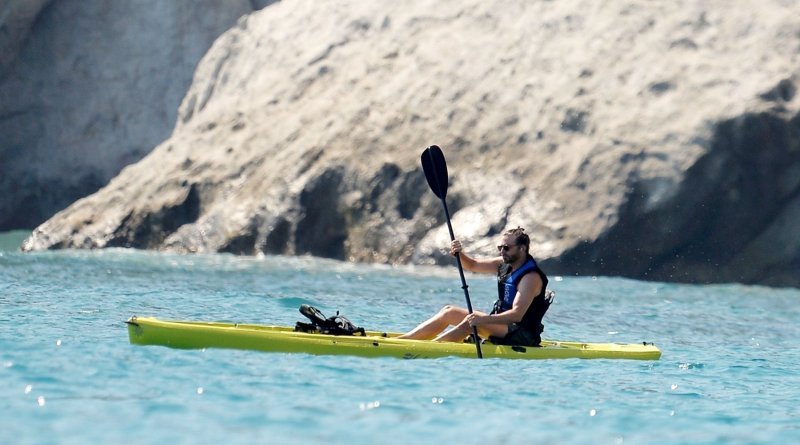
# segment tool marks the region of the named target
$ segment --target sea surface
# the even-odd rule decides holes
[[[128,250],[21,252],[0,251],[0,444],[196,444],[440,444],[755,444],[800,443],[800,290],[735,285],[690,286],[598,277],[550,277],[558,296],[545,319],[545,338],[601,342],[655,342],[664,352],[660,361],[596,360],[557,360],[527,361],[448,358],[429,360],[375,359],[226,350],[176,350],[162,347],[129,345],[125,320],[134,314],[168,319],[213,320],[290,325],[303,318],[297,309],[303,303],[313,304],[328,316],[340,311],[358,325],[385,331],[406,331],[444,305],[465,303],[456,268],[398,267],[359,265],[309,258],[178,255]],[[466,275],[474,308],[490,309],[496,287],[490,276]],[[19,243],[20,234],[0,235],[0,245],[6,249]]]

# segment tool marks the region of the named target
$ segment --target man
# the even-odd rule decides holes
[[[476,311],[469,315],[467,309],[449,305],[445,306],[434,316],[398,338],[461,342],[471,333],[474,325],[482,338],[488,338],[495,343],[530,346],[538,346],[541,341],[540,335],[543,329],[541,321],[552,300],[552,296],[547,294],[546,289],[548,279],[530,254],[530,239],[521,227],[504,232],[498,247],[499,256],[491,258],[473,258],[463,253],[461,244],[457,239],[451,243],[451,255],[461,254],[462,266],[467,270],[482,273],[498,273],[498,299],[491,314]],[[444,332],[447,327],[453,325],[454,329]]]

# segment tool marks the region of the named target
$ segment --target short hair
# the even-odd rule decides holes
[[[519,226],[516,228],[507,230],[504,234],[506,236],[515,236],[515,243],[518,245],[522,245],[526,247],[526,250],[530,251],[530,240],[529,236],[525,233],[525,229]]]

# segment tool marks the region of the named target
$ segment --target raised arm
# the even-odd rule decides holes
[[[451,244],[451,256],[460,253],[462,266],[469,271],[480,273],[496,273],[498,268],[503,262],[502,257],[498,256],[493,258],[473,258],[467,255],[463,252],[461,244],[459,240],[454,240]]]

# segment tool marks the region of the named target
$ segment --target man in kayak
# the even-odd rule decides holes
[[[451,255],[460,254],[463,267],[467,270],[480,273],[498,273],[498,299],[491,314],[475,311],[470,315],[467,309],[450,305],[445,306],[435,315],[399,338],[442,341],[462,342],[472,331],[472,327],[476,327],[479,335],[496,343],[529,346],[538,346],[541,341],[540,335],[543,329],[541,321],[552,300],[546,291],[548,279],[530,254],[530,240],[523,228],[518,228],[506,231],[502,236],[500,243],[497,247],[499,256],[488,258],[473,258],[463,253],[460,241],[456,240],[451,243]],[[444,332],[449,325],[455,328]]]

